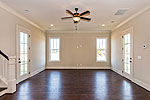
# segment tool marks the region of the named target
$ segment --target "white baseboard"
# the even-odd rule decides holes
[[[17,90],[16,85],[16,79],[12,79],[14,80],[9,80],[8,82],[8,86],[7,93],[12,93],[16,92],[16,88]]]
[[[46,69],[111,69],[111,67],[105,67],[91,66],[47,66]]]
[[[123,76],[121,71],[113,68],[111,68],[111,70],[117,73],[122,76]]]
[[[150,91],[150,85],[147,84],[135,78],[131,78],[128,80],[130,80],[136,84],[140,86],[149,91]],[[121,72],[122,71],[116,70],[118,69],[111,68],[111,70],[117,73],[122,76],[123,76]]]
[[[46,69],[44,68],[46,67],[42,67],[42,68],[36,70],[30,73],[30,74],[27,79],[28,79],[28,78],[32,77],[41,72]],[[16,84],[18,84],[23,81],[26,80],[26,79],[18,79]]]
[[[31,72],[30,77],[32,77],[41,72],[45,70],[45,67],[43,67],[35,71]]]
[[[8,93],[12,93],[16,92],[16,79],[12,80],[9,80],[8,82],[8,86],[4,88],[8,88],[0,92],[0,96],[2,96]]]
[[[133,82],[138,85],[144,88],[149,91],[150,91],[150,85],[146,84],[143,82],[137,79],[133,78],[132,81]]]
[[[0,92],[0,97],[7,93],[8,89],[5,90]]]

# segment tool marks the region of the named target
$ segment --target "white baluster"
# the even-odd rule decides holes
[[[0,79],[2,75],[2,59],[0,55]]]
[[[2,77],[2,57],[0,55],[0,80]]]
[[[8,80],[8,76],[7,78],[8,74],[7,76],[8,70],[8,61],[6,60],[4,60],[4,66],[5,64],[4,69],[4,76],[6,80]]]
[[[4,57],[2,60],[2,78],[4,78]]]

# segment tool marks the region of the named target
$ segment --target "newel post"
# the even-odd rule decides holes
[[[8,70],[8,93],[14,93],[16,90],[16,57],[9,57]]]

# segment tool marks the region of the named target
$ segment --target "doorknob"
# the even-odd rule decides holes
[[[17,63],[21,63],[20,58],[18,58],[19,62]]]
[[[132,61],[129,62],[132,63]]]

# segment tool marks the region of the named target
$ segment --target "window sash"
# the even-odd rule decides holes
[[[106,62],[107,60],[107,38],[97,38],[96,41],[96,58],[97,62],[104,62],[102,61]]]
[[[53,61],[60,61],[60,38],[50,38],[49,41],[49,58],[50,62]]]

